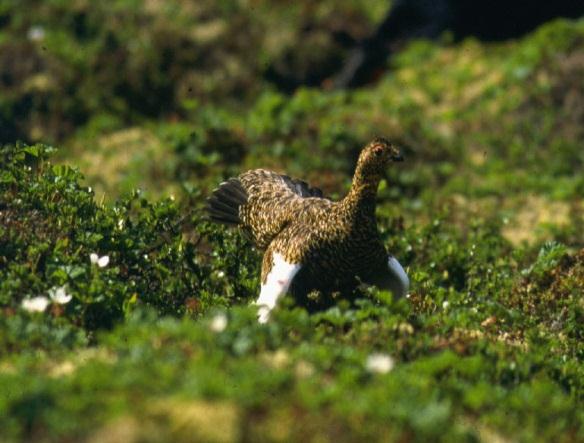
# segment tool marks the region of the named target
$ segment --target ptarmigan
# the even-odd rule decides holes
[[[390,290],[398,297],[405,295],[409,287],[409,278],[400,263],[386,251],[379,234],[375,214],[375,203],[378,185],[389,162],[402,160],[399,150],[384,138],[375,138],[360,153],[351,188],[346,197],[337,202],[324,198],[320,190],[309,186],[306,182],[263,169],[251,170],[220,184],[209,199],[207,209],[211,220],[240,227],[249,235],[257,247],[264,251],[261,273],[261,291],[256,303],[259,307],[259,322],[266,322],[278,299],[288,292],[306,294],[314,290],[325,293],[342,292],[353,289],[361,282],[375,285],[380,288]]]

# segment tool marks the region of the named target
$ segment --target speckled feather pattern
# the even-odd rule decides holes
[[[292,288],[304,292],[316,289],[322,291],[336,291],[356,286],[357,278],[367,282],[369,275],[387,268],[387,252],[381,241],[375,217],[375,200],[378,186],[383,171],[391,159],[399,157],[399,151],[386,140],[378,138],[374,140],[363,149],[358,162],[350,191],[345,198],[337,202],[324,198],[318,189],[310,188],[306,183],[263,169],[247,171],[237,178],[247,195],[247,201],[238,207],[239,226],[251,237],[258,248],[265,251],[262,266],[261,279],[264,284],[273,264],[273,253],[279,253],[287,262],[301,264],[302,268]]]

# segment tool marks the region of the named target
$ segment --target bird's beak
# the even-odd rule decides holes
[[[404,158],[400,152],[399,154],[395,155],[392,156],[391,159],[396,162],[403,162],[404,160]]]

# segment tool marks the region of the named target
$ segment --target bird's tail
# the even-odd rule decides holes
[[[220,184],[218,188],[214,190],[212,194],[207,200],[207,211],[211,220],[215,222],[231,225],[237,225],[240,223],[239,210],[240,206],[246,203],[248,199],[248,195],[246,191],[243,187],[239,179],[235,178],[232,178]]]

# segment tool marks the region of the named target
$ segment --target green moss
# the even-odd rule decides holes
[[[54,305],[50,315],[55,321],[80,327],[88,331],[113,325],[138,305],[155,306],[160,313],[184,314],[189,299],[197,314],[205,310],[213,293],[224,292],[223,303],[228,303],[235,291],[241,298],[254,287],[246,282],[248,271],[240,272],[243,263],[250,261],[239,254],[204,253],[195,247],[196,243],[212,241],[222,243],[232,252],[242,241],[210,230],[198,210],[183,210],[171,197],[152,204],[136,192],[107,207],[94,201],[92,190],[80,184],[81,174],[74,169],[60,165],[54,165],[46,158],[51,149],[42,146],[8,145],[2,148],[3,181],[0,185],[0,199],[3,203],[0,243],[1,276],[0,303],[15,316],[14,310],[20,311],[22,300],[39,295],[47,296],[52,288],[64,287],[74,299],[64,307]],[[102,267],[91,263],[90,254],[109,257],[109,265]],[[224,269],[226,277],[218,278],[216,269]],[[183,241],[183,235],[187,231],[194,241]],[[30,321],[40,316],[32,314]],[[219,301],[213,296],[213,305]]]

